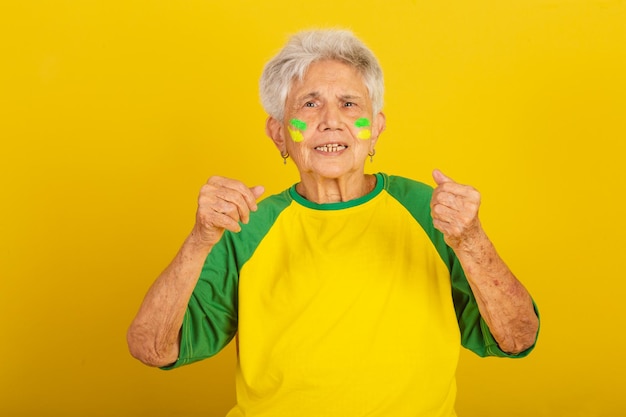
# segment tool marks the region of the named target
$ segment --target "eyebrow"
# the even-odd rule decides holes
[[[344,94],[346,95],[341,95],[340,98],[344,100],[348,100],[361,99],[362,97],[358,95],[348,94]]]
[[[314,91],[309,93],[308,93],[300,97],[298,97],[298,101],[306,101],[306,100],[318,98],[320,95],[320,93],[316,91]]]
[[[319,98],[321,94],[317,91],[313,91],[313,92],[308,93],[298,98],[298,101],[306,101],[306,100]],[[362,96],[353,94],[344,94],[339,96],[340,99],[345,101],[346,100],[362,99]]]

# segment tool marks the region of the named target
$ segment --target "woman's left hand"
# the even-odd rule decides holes
[[[446,243],[455,250],[470,250],[483,233],[478,214],[481,198],[480,193],[471,186],[460,184],[448,177],[438,170],[434,170],[432,174],[437,186],[434,190],[431,201],[431,214],[435,228],[442,232]]]
[[[431,198],[431,213],[435,228],[442,232],[446,242],[454,251],[460,262],[476,300],[480,312],[501,350],[508,353],[517,354],[531,347],[535,342],[539,323],[529,294],[500,257],[480,224],[478,213],[481,198],[479,192],[471,186],[459,184],[438,170],[433,170],[433,177],[437,185]]]

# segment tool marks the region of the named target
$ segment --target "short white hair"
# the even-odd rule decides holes
[[[268,114],[278,120],[283,122],[285,103],[293,80],[302,80],[310,65],[321,60],[335,60],[352,66],[362,75],[365,85],[368,90],[372,103],[374,115],[381,111],[383,104],[384,84],[382,70],[377,59],[370,49],[349,30],[329,29],[304,31],[297,33],[291,37],[281,51],[266,64],[260,79],[260,96],[263,107]]]

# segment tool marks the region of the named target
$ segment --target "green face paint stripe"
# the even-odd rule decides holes
[[[307,125],[304,121],[297,119],[291,119],[290,122],[291,125],[297,129],[302,131],[307,129]]]
[[[370,122],[369,119],[365,118],[360,118],[355,121],[355,127],[360,128],[368,127],[370,126]]]

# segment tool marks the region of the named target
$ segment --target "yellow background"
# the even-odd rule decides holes
[[[626,1],[620,0],[427,1],[423,0],[295,1],[22,0],[0,4],[0,414],[6,416],[222,416],[233,403],[234,348],[230,346],[214,359],[168,373],[143,366],[128,355],[124,333],[150,283],[169,261],[192,226],[198,189],[211,174],[230,176],[277,193],[298,179],[293,164],[285,165],[262,129],[265,117],[258,100],[257,81],[264,62],[278,50],[290,32],[317,26],[350,27],[376,52],[385,71],[387,128],[367,169],[404,175],[433,184],[429,172],[436,166],[460,182],[472,184],[483,193],[482,221],[506,260],[534,295],[542,314],[542,334],[535,352],[524,361],[481,359],[464,352],[459,366],[459,416],[617,416],[626,414],[624,321],[624,141],[626,137]]]

